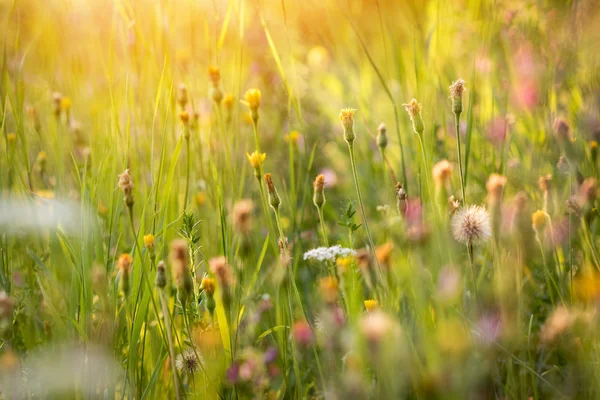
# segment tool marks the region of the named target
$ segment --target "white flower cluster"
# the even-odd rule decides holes
[[[356,251],[352,249],[343,247],[339,245],[337,245],[330,247],[319,247],[308,251],[304,253],[304,260],[315,260],[323,262],[326,261],[335,261],[339,257],[353,256],[356,255]]]

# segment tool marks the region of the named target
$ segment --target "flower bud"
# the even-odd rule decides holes
[[[355,139],[354,126],[354,114],[356,111],[356,109],[350,108],[345,108],[340,111],[339,117],[343,127],[344,133],[344,139],[348,144],[352,144]]]
[[[412,122],[414,132],[420,135],[424,132],[424,123],[421,114],[422,106],[418,103],[416,99],[413,98],[409,103],[403,105],[410,117]]]
[[[377,140],[377,145],[383,153],[388,144],[388,139],[386,133],[386,127],[384,123],[381,123],[378,128],[377,130],[378,132],[376,140]]]
[[[165,265],[163,261],[160,261],[157,266],[157,271],[154,282],[155,286],[161,289],[165,288],[167,284],[167,280],[166,276]]]
[[[180,84],[178,88],[177,101],[183,111],[185,108],[188,102],[188,91],[186,85],[182,83],[183,84]]]
[[[119,284],[121,290],[126,297],[129,292],[130,288],[130,279],[131,269],[133,262],[132,258],[129,254],[125,253],[119,257],[117,265],[120,273],[120,277]]]
[[[252,122],[253,121],[255,125],[258,121],[259,116],[258,111],[261,101],[261,94],[260,90],[256,89],[250,89],[246,92],[245,97],[246,101],[251,113]]]
[[[534,230],[540,239],[542,238],[542,235],[546,226],[548,222],[549,218],[548,214],[541,210],[538,210],[532,214],[532,226]]]
[[[463,112],[463,106],[462,99],[463,95],[466,90],[465,85],[465,81],[462,79],[458,79],[449,87],[452,101],[452,109],[454,114],[459,115]]]
[[[276,211],[278,210],[280,203],[281,205],[281,200],[275,187],[270,173],[265,173],[264,177],[267,188],[268,196],[268,200],[271,207]]]
[[[130,208],[133,206],[134,202],[133,190],[134,186],[131,177],[129,173],[129,169],[126,169],[123,173],[119,175],[119,180],[118,185],[122,190],[124,194],[124,201],[126,205]]]
[[[323,174],[319,174],[316,178],[314,182],[314,192],[313,201],[316,207],[320,208],[324,205],[326,201],[324,193],[325,178]]]

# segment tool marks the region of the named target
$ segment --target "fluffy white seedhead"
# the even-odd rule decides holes
[[[487,241],[491,234],[490,217],[486,209],[483,207],[475,205],[471,205],[460,208],[453,216],[451,222],[452,233],[454,237],[458,242],[466,244],[475,244]]]

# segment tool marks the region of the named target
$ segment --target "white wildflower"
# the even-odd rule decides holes
[[[352,256],[356,255],[356,251],[349,248],[345,248],[340,245],[336,245],[331,247],[321,247],[310,250],[304,253],[304,260],[315,260],[323,262],[326,261],[335,261],[339,257],[343,257]]]

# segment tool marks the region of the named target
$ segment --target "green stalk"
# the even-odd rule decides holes
[[[320,223],[321,228],[323,237],[324,243],[326,247],[329,247],[329,244],[325,226],[324,221],[323,212],[322,207],[317,207]]]
[[[170,316],[166,296],[163,288],[158,289],[160,299],[167,337],[169,351],[171,362],[170,362],[172,369],[174,385],[175,387],[176,399],[180,400],[181,398],[179,383],[179,378],[176,367],[175,362],[175,355],[170,318]]]
[[[463,204],[467,203],[466,202],[465,187],[464,182],[465,184],[462,162],[462,151],[460,137],[460,113],[455,113],[455,122],[456,136],[458,152],[458,159],[460,179],[462,196],[463,198]]]
[[[187,207],[188,197],[189,188],[190,174],[191,165],[190,144],[190,139],[186,137],[186,153],[187,157],[186,164],[187,162],[186,169],[186,182],[184,198],[184,209],[188,208]]]

